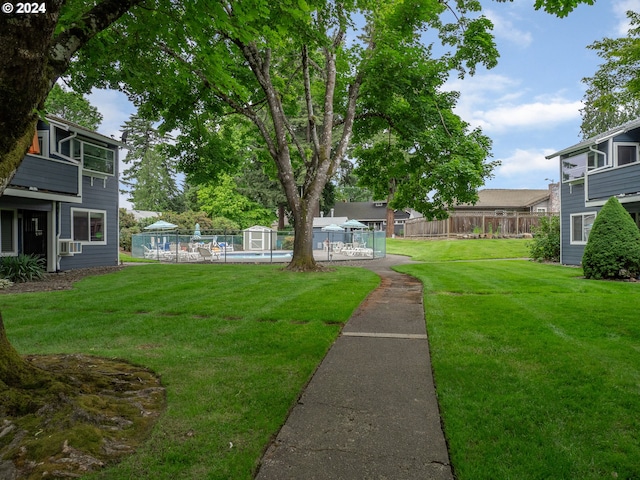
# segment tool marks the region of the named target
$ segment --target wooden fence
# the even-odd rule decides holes
[[[540,218],[558,214],[543,212],[535,213],[507,211],[486,211],[484,212],[454,212],[448,219],[431,221],[421,218],[407,220],[404,229],[404,237],[449,237],[472,236],[476,235],[483,236],[491,235],[498,236],[517,237],[532,233],[531,228],[538,225]]]

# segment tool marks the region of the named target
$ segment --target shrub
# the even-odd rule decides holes
[[[125,227],[121,228],[120,233],[120,240],[119,245],[122,250],[129,252],[131,251],[132,243],[132,235],[140,233],[140,229],[137,225],[132,227]]]
[[[283,241],[282,244],[281,248],[285,250],[289,250],[293,249],[294,245],[294,236],[285,236]]]
[[[45,259],[36,255],[29,255],[21,254],[17,256],[3,257],[0,262],[0,275],[12,282],[24,282],[41,279],[45,276]]]
[[[582,260],[584,274],[586,278],[601,279],[628,278],[637,276],[640,272],[640,231],[629,214],[615,197],[611,197],[603,207],[596,217],[585,248]]]
[[[538,227],[532,227],[533,239],[529,246],[530,255],[533,260],[540,261],[560,262],[560,223],[558,215],[551,217],[541,217]]]

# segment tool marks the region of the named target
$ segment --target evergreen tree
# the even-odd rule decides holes
[[[157,211],[183,211],[185,207],[185,199],[176,182],[176,162],[169,158],[165,147],[167,139],[153,126],[153,122],[134,114],[123,126],[126,142],[129,147],[129,151],[123,163],[130,165],[123,173],[122,183],[129,187],[122,192],[131,194],[129,198],[135,209]]]
[[[609,279],[635,277],[640,273],[640,231],[630,215],[620,203],[616,197],[611,197],[597,215],[587,241],[582,260],[585,278],[602,279]]]

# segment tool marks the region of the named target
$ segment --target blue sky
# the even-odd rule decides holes
[[[640,0],[597,0],[594,6],[582,5],[564,20],[533,9],[533,0],[518,0],[501,4],[491,0],[482,0],[484,14],[492,20],[500,57],[498,66],[490,70],[479,69],[475,76],[459,80],[453,77],[445,87],[461,92],[456,113],[473,126],[480,126],[485,134],[493,140],[493,159],[502,161],[502,165],[494,171],[494,178],[487,181],[485,188],[547,188],[550,179],[557,181],[559,177],[557,160],[546,160],[545,156],[580,141],[580,113],[585,87],[581,79],[595,74],[600,58],[586,46],[602,38],[624,36],[628,26],[625,12],[629,10],[640,11]],[[119,138],[120,127],[134,110],[124,95],[110,91],[95,91],[89,98],[105,117],[99,131]],[[128,206],[121,197],[121,206]]]

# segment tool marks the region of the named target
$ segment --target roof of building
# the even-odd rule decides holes
[[[321,227],[325,227],[332,224],[340,225],[348,221],[348,217],[328,217],[314,217],[313,223],[313,227],[316,228]]]
[[[46,122],[52,123],[66,130],[71,129],[78,132],[87,137],[106,142],[116,145],[121,148],[127,148],[126,144],[122,143],[121,141],[89,129],[83,126],[65,119],[64,118],[51,115],[46,115]]]
[[[343,216],[361,221],[382,221],[386,220],[387,201],[374,201],[372,202],[339,202],[334,205],[334,215],[339,216]],[[395,213],[404,214],[403,210]],[[407,219],[410,214],[406,214]]]
[[[470,208],[479,210],[498,209],[526,208],[548,199],[550,195],[549,189],[486,189],[478,191],[479,198],[475,205],[467,203],[458,205],[457,209],[466,208]]]
[[[611,138],[637,128],[640,128],[640,118],[633,120],[595,136],[584,140],[576,144],[554,153],[544,158],[549,159],[579,150],[588,148],[588,147],[597,145]]]

